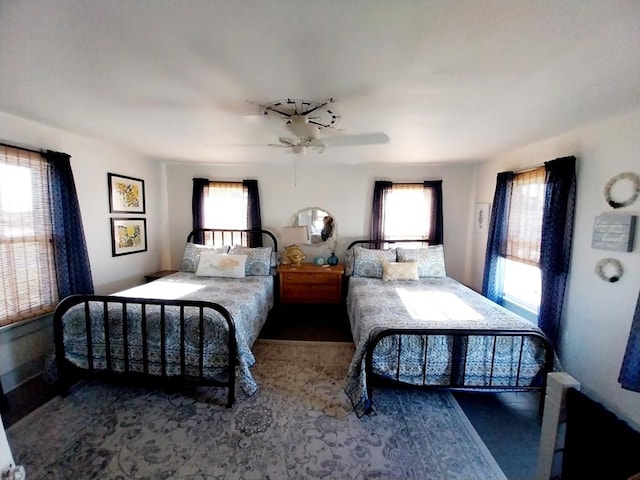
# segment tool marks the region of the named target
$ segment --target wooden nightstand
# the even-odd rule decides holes
[[[319,266],[311,264],[303,264],[298,266],[284,265],[279,266],[277,270],[279,275],[279,292],[280,304],[301,303],[342,304],[342,287],[344,271],[344,265],[326,266]]]
[[[146,275],[145,276],[145,281],[148,282],[152,281],[177,272],[177,270],[162,270]]]

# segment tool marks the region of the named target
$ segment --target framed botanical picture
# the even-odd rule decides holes
[[[475,205],[474,224],[474,231],[478,233],[485,233],[488,229],[490,217],[489,218],[490,213],[489,210],[490,204],[486,203],[479,203]]]
[[[132,213],[145,214],[145,201],[144,180],[134,178],[126,176],[108,173],[109,205],[110,213]]]
[[[146,222],[146,218],[111,218],[112,256],[117,256],[147,251],[147,243]]]

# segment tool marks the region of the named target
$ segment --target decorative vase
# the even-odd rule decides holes
[[[339,261],[338,257],[335,254],[335,252],[332,252],[330,256],[327,259],[327,263],[330,265],[337,265]]]

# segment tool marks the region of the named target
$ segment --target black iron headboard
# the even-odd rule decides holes
[[[278,247],[275,235],[269,231],[261,229],[216,229],[204,228],[194,230],[190,232],[187,238],[187,242],[207,244],[220,244],[220,246],[227,245],[238,245],[249,246],[249,239],[255,239],[257,235],[265,235],[269,237],[272,243],[273,251],[277,252]]]

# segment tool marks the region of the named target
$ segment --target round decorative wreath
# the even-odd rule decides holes
[[[618,260],[611,258],[600,259],[597,263],[595,270],[598,277],[605,281],[610,283],[614,283],[618,281],[622,276],[624,272],[622,265]]]
[[[606,184],[604,188],[604,194],[608,204],[613,208],[619,208],[628,206],[634,203],[640,194],[640,176],[632,172],[623,172],[611,178]],[[611,190],[614,184],[621,180],[628,180],[633,183],[634,189],[631,195],[625,200],[620,202],[614,201],[611,197]]]

